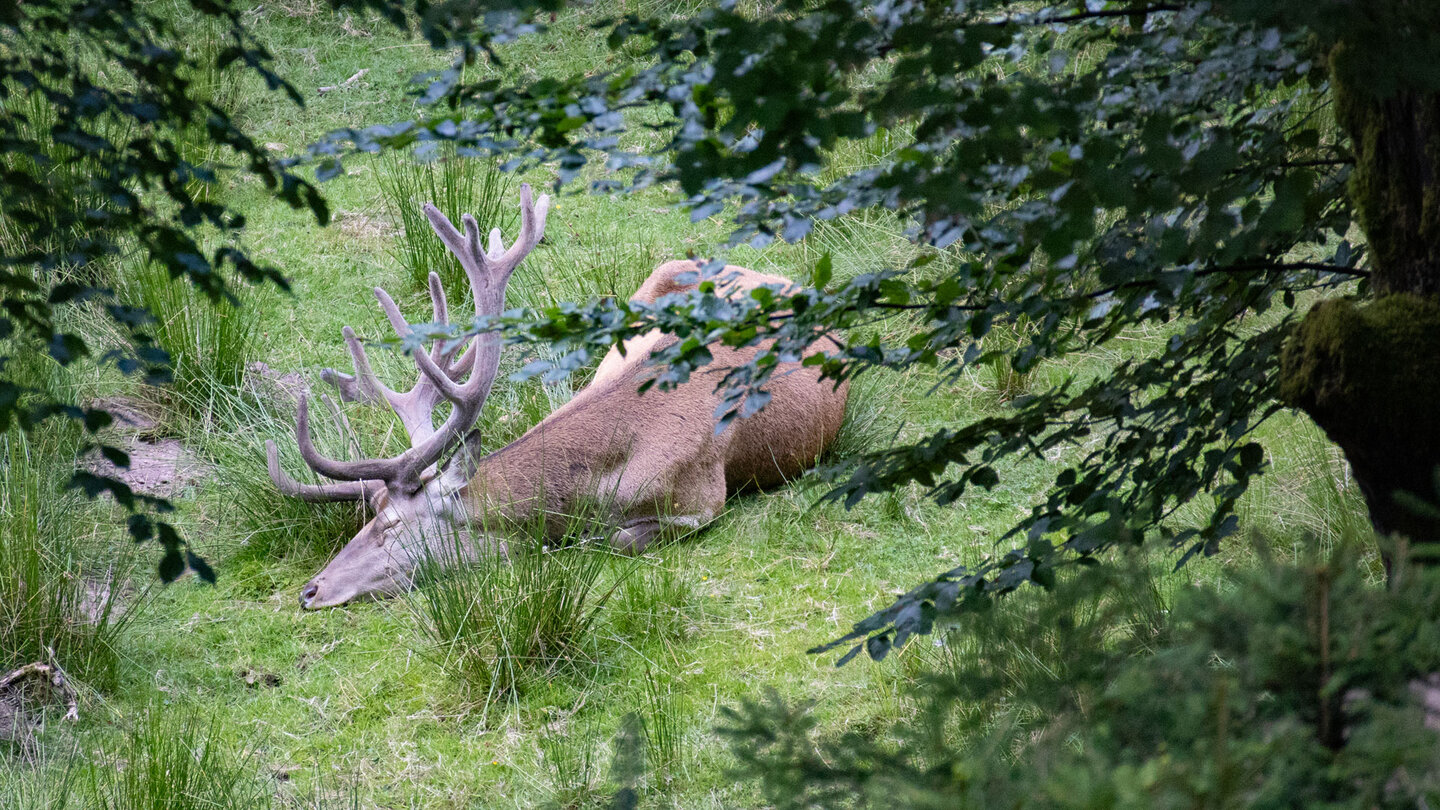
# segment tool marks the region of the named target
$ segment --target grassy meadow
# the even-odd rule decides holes
[[[390,331],[370,289],[382,285],[413,319],[429,317],[422,269],[447,260],[416,213],[431,198],[453,218],[468,210],[514,239],[519,180],[546,187],[554,180],[545,167],[515,179],[479,163],[444,160],[424,166],[382,158],[350,161],[345,175],[323,185],[335,219],[328,228],[268,200],[256,179],[231,171],[211,190],[249,213],[248,247],[291,279],[293,290],[239,289],[242,308],[217,307],[170,284],[153,267],[116,266],[117,294],[156,312],[155,338],[175,357],[175,385],[149,389],[109,372],[32,364],[35,383],[71,391],[79,400],[123,400],[145,415],[137,442],[179,442],[194,473],[177,487],[178,525],[219,574],[213,588],[190,577],[162,588],[153,573],[155,547],[126,540],[118,509],[58,492],[81,440],[71,435],[6,436],[0,498],[0,673],[34,660],[58,660],[81,691],[78,722],[45,712],[36,731],[0,738],[0,808],[276,807],[488,808],[606,806],[618,787],[634,786],[644,807],[743,807],[763,805],[758,789],[730,777],[730,754],[716,730],[723,707],[771,688],[794,700],[813,700],[823,728],[880,732],[917,711],[910,688],[935,661],[937,641],[923,637],[879,664],[860,659],[842,668],[804,650],[836,636],[910,586],[954,565],[1005,550],[998,538],[1040,497],[1068,457],[1012,460],[999,485],[941,509],[910,490],[868,499],[853,510],[818,503],[824,485],[807,477],[777,490],[734,498],[703,532],[630,558],[583,546],[542,559],[491,560],[402,598],[303,614],[296,594],[363,521],[356,506],[303,504],[276,494],[265,473],[264,440],[277,441],[287,470],[305,480],[284,388],[301,380],[319,390],[321,368],[350,369],[340,329],[378,340]],[[443,67],[448,57],[374,19],[333,12],[316,0],[259,4],[247,17],[308,101],[300,110],[250,77],[205,79],[276,154],[292,154],[331,129],[409,118],[411,76]],[[591,196],[567,190],[551,208],[545,240],[515,273],[511,306],[629,294],[660,261],[722,249],[729,231],[721,216],[693,223],[666,188],[627,197]],[[857,380],[835,458],[995,412],[1027,388],[1101,372],[1120,356],[1099,352],[1022,374],[986,367],[942,387],[927,369]],[[1307,533],[1332,543],[1367,535],[1362,506],[1336,450],[1303,419],[1282,413],[1262,433],[1273,466],[1241,510],[1248,528],[1297,545]],[[803,280],[820,255],[832,254],[837,280],[907,256],[912,249],[894,218],[864,213],[822,224],[800,244],[728,250],[730,262]],[[605,0],[557,17],[549,34],[504,46],[505,65],[479,64],[472,71],[531,75],[605,69],[613,60],[586,22],[631,0]],[[481,422],[486,449],[501,448],[567,400],[587,376],[552,385],[504,379],[527,359],[510,348]],[[348,405],[341,416],[314,415],[327,452],[398,452],[406,440],[387,410]],[[1173,575],[1164,554],[1151,560],[1160,596],[1253,558],[1244,540]],[[892,144],[880,137],[832,156],[837,169],[879,161]],[[415,372],[409,359],[376,351],[371,357],[390,384],[408,389]],[[1161,331],[1128,335],[1116,351],[1144,351],[1165,338]],[[215,47],[213,34],[180,18],[194,48]],[[516,644],[540,633],[548,641],[540,652]],[[901,333],[901,320],[869,327]]]

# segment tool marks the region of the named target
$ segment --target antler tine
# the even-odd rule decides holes
[[[414,328],[406,320],[391,296],[379,287],[374,287],[374,293],[398,337],[405,339]],[[448,324],[448,305],[443,288],[437,273],[431,272],[429,276],[429,290],[432,301],[432,314],[436,323],[442,325]],[[444,339],[435,339],[429,352],[433,359],[439,360]],[[393,405],[394,400],[390,398]]]
[[[466,385],[457,382],[428,355],[422,352],[415,351],[414,358],[423,377],[446,399],[458,405],[466,394]]]
[[[432,204],[427,203],[422,206],[422,211],[430,222],[433,230],[466,271],[468,275],[483,268],[484,254],[477,250],[473,250],[466,237],[461,235],[450,220]]]
[[[542,194],[537,201],[532,201],[532,193],[529,184],[522,184],[520,189],[521,199],[521,228],[520,233],[510,248],[495,263],[505,280],[535,247],[543,236],[550,200],[549,194]],[[497,241],[492,238],[492,247]]]
[[[490,264],[489,257],[482,248],[478,224],[472,214],[466,213],[462,215],[462,225],[465,231],[465,243],[476,267],[483,270],[488,269]]]
[[[468,214],[462,215],[462,226],[465,231],[463,236],[450,220],[432,204],[426,203],[422,209],[433,229],[453,256],[459,261],[469,282],[477,311],[485,307],[486,292],[491,288],[492,264],[480,244],[479,229],[474,217]]]
[[[377,286],[372,289],[393,330],[399,338],[403,339],[407,337],[411,326],[400,311],[393,299],[383,288]]]
[[[388,400],[395,392],[379,381],[371,366],[365,349],[353,330],[348,326],[343,326],[342,334],[352,358],[356,373],[357,380],[361,387],[375,398],[383,397]]]
[[[302,458],[317,473],[339,481],[377,481],[388,482],[394,480],[403,467],[403,457],[392,459],[365,459],[353,461],[341,461],[322,455],[315,447],[311,439],[308,409],[308,394],[303,394],[298,398],[296,436]]]
[[[341,329],[356,373],[353,375],[342,373],[330,368],[321,369],[322,380],[336,387],[343,401],[357,401],[367,403],[375,403],[383,397],[387,398],[394,393],[380,382],[369,364],[368,357],[354,332],[348,325]]]
[[[432,311],[434,322],[440,325],[449,325],[448,304],[443,286],[439,275],[432,271],[427,279],[432,303]],[[437,338],[432,343],[430,351],[430,358],[438,364],[454,354],[463,346],[469,342],[464,340],[448,351],[444,350],[445,338]]]
[[[435,323],[442,324],[448,324],[448,302],[439,273],[432,271],[428,274],[427,283],[432,302],[432,316]]]
[[[278,449],[274,441],[268,440],[265,442],[267,461],[267,470],[270,478],[281,494],[311,502],[324,502],[360,500],[370,503],[383,491],[383,483],[376,481],[347,481],[316,485],[300,483],[285,473],[280,466]]]
[[[321,380],[333,386],[337,389],[342,401],[351,402],[359,401],[368,403],[373,401],[362,387],[357,377],[329,368],[323,368],[320,373]]]

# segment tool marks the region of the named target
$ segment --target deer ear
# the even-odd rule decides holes
[[[462,444],[440,469],[440,475],[445,481],[447,489],[460,487],[467,483],[477,470],[479,461],[483,457],[481,431],[477,428],[467,434]]]

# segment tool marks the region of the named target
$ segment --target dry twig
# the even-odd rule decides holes
[[[343,82],[337,85],[319,87],[318,92],[323,94],[335,90],[349,88],[362,78],[370,71],[369,67],[358,71]]]

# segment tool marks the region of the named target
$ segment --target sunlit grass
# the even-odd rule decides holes
[[[407,271],[414,288],[424,288],[431,271],[438,274],[457,316],[463,317],[470,312],[469,284],[459,263],[434,233],[422,209],[424,204],[433,204],[459,228],[466,213],[475,218],[485,240],[493,229],[500,229],[507,243],[515,239],[515,224],[518,220],[516,183],[487,158],[458,156],[451,152],[430,155],[420,159],[408,153],[391,153],[375,163],[380,190],[403,228],[392,249],[394,258]]]

